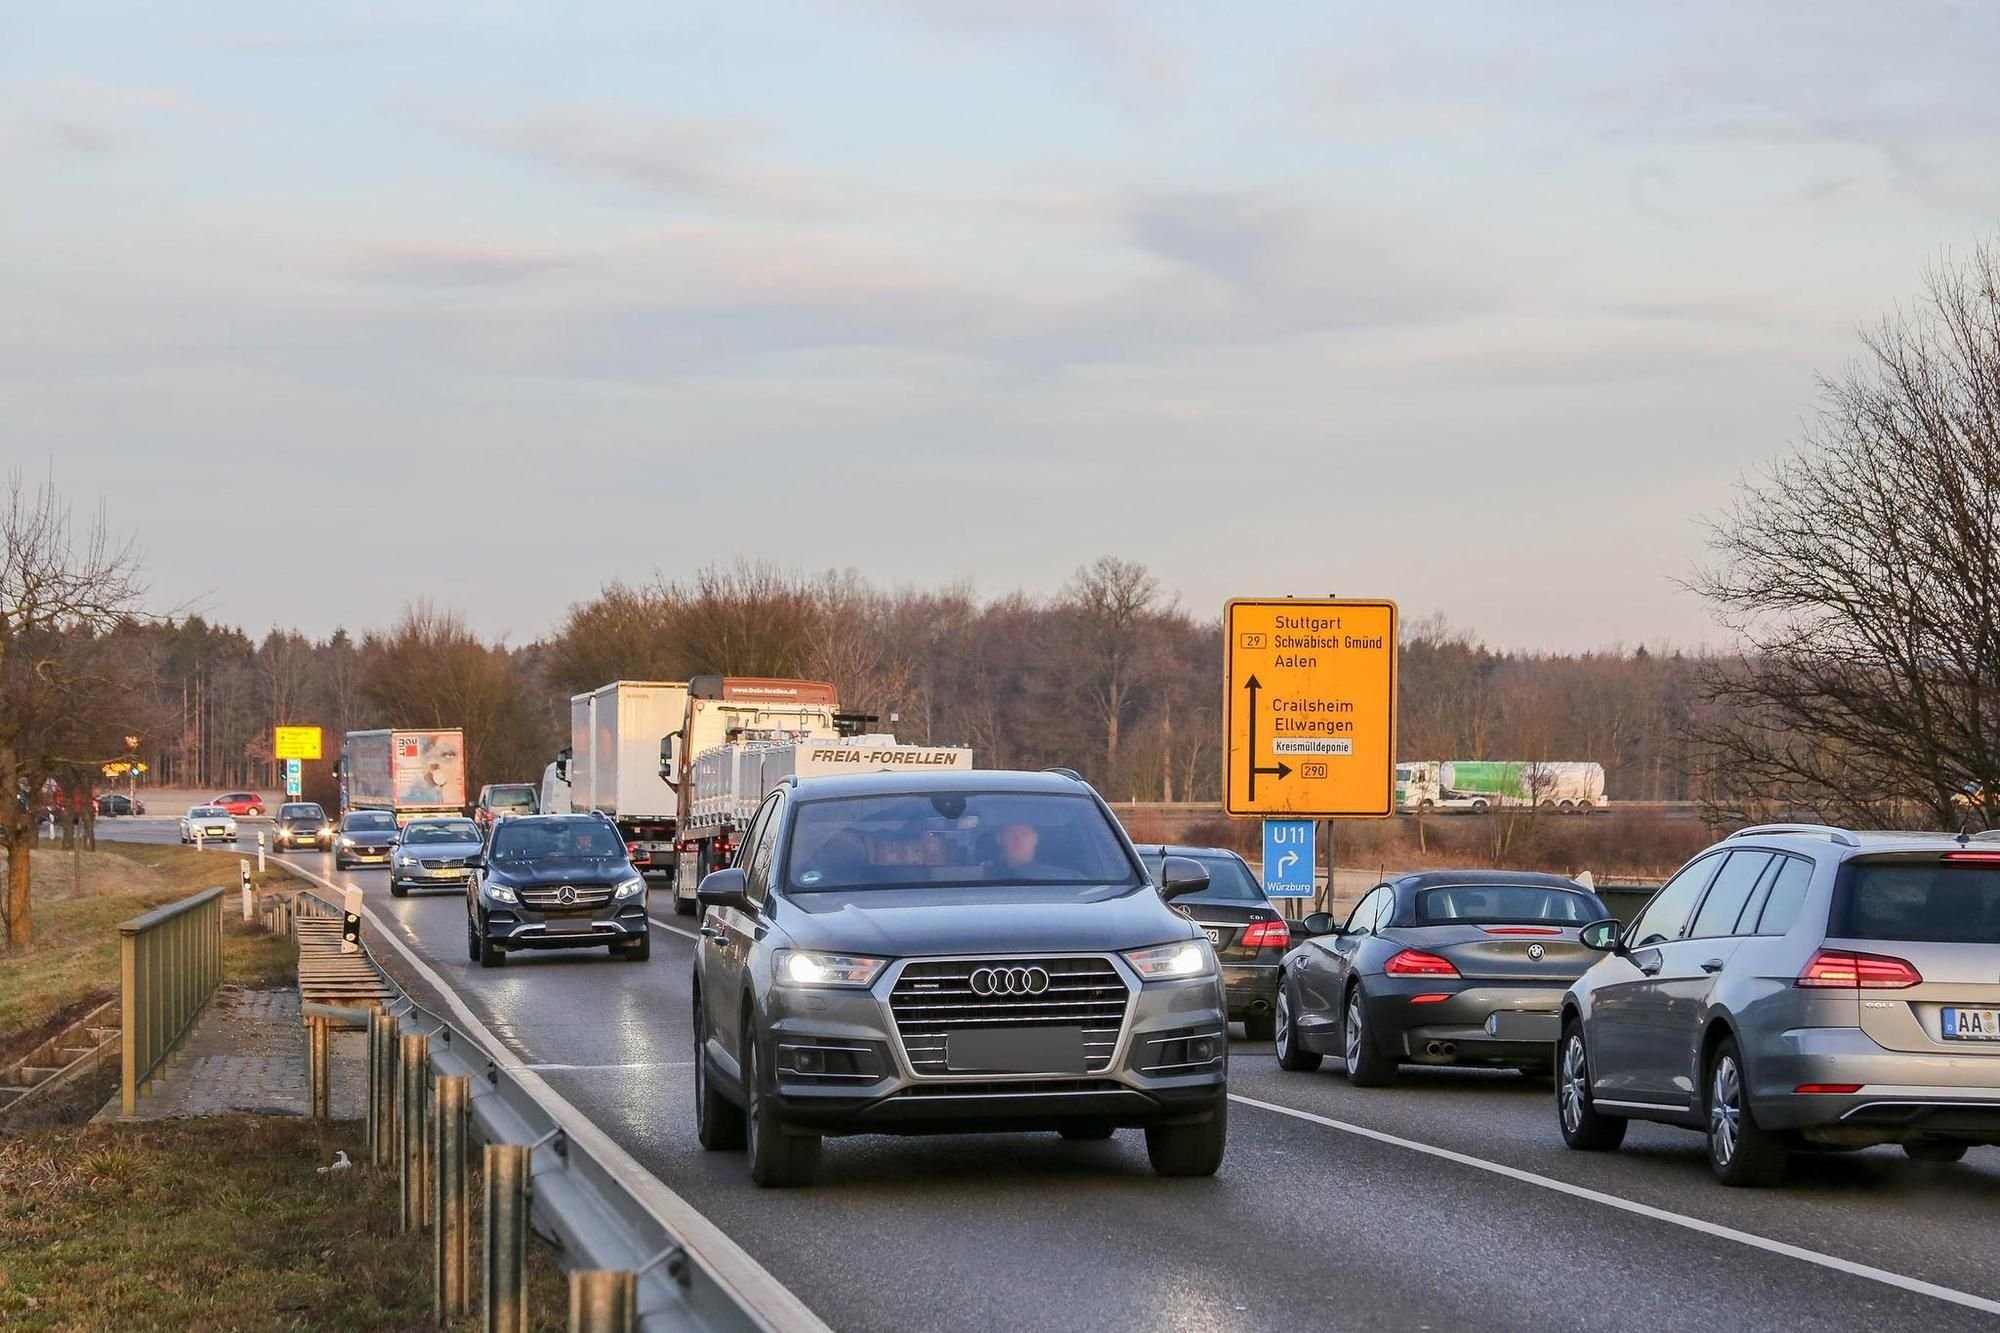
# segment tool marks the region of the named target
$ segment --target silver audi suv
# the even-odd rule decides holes
[[[1619,1146],[1630,1118],[1705,1129],[1713,1173],[1728,1185],[1774,1185],[1793,1151],[1850,1149],[1894,1143],[1918,1161],[1955,1162],[1974,1146],[2000,1144],[2000,842],[1938,834],[1863,832],[1813,825],[1770,825],[1744,829],[1697,857],[1665,884],[1626,929],[1606,920],[1585,928],[1583,941],[1606,954],[1569,989],[1562,1008],[1557,1107],[1561,1132],[1571,1148],[1601,1151]]]
[[[744,832],[735,866],[709,873],[697,890],[704,913],[693,981],[697,1134],[705,1149],[748,1148],[752,1180],[765,1187],[810,1184],[825,1135],[1053,1130],[1070,1140],[1103,1140],[1122,1127],[1143,1128],[1152,1166],[1163,1175],[1210,1175],[1220,1167],[1226,1136],[1227,1011],[1216,955],[1201,931],[1164,901],[1206,888],[1207,872],[1195,861],[1168,856],[1157,887],[1110,811],[1093,790],[1069,774],[988,772],[892,773],[786,780],[771,792]]]

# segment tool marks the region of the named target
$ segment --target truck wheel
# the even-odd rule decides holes
[[[747,1149],[752,1182],[763,1188],[792,1188],[812,1185],[819,1165],[822,1143],[820,1135],[788,1132],[779,1119],[774,1098],[765,1090],[759,1053],[760,1039],[746,1014],[743,1065],[747,1106],[745,1113]]]
[[[1208,1121],[1199,1124],[1151,1126],[1144,1131],[1149,1160],[1156,1174],[1166,1177],[1197,1177],[1214,1175],[1220,1167],[1226,1149],[1227,1127],[1227,1101],[1221,1101]]]
[[[691,916],[695,914],[697,902],[691,899],[684,900],[679,896],[678,889],[676,885],[673,909],[677,916]]]

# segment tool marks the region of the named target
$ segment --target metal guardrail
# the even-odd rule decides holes
[[[607,1282],[632,1318],[604,1326],[632,1327],[652,1333],[788,1333],[793,1327],[824,1331],[824,1325],[803,1310],[760,1310],[740,1292],[724,1271],[646,1200],[650,1177],[632,1167],[588,1118],[559,1113],[507,1069],[512,1057],[486,1050],[460,1028],[401,995],[371,1023],[369,1104],[372,1160],[386,1166],[403,1157],[405,1223],[416,1229],[433,1227],[439,1129],[434,1123],[407,1136],[401,1127],[412,1116],[435,1122],[443,1079],[468,1079],[472,1137],[526,1159],[531,1214],[560,1249],[562,1265],[593,1294]],[[296,896],[299,914],[341,916],[343,909],[306,890]],[[312,1018],[358,1015],[315,1006]],[[444,1260],[440,1257],[439,1300],[444,1303]],[[488,1271],[488,1301],[493,1301],[496,1273]],[[489,1243],[489,1258],[511,1247]]]
[[[222,889],[218,886],[120,924],[122,993],[121,1015],[122,1039],[121,1108],[124,1115],[135,1116],[139,1099],[219,986],[222,973]]]

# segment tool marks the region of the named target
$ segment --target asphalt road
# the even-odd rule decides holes
[[[1026,1326],[1116,1330],[1305,1329],[1848,1329],[1864,1324],[1944,1330],[2000,1328],[2000,1247],[1994,1237],[2000,1149],[1979,1149],[1958,1166],[1920,1166],[1893,1149],[1798,1161],[1786,1186],[1769,1192],[1727,1191],[1711,1182],[1697,1135],[1635,1124],[1622,1152],[1597,1157],[1565,1151],[1555,1130],[1552,1088],[1506,1073],[1411,1071],[1391,1090],[1349,1089],[1333,1061],[1313,1075],[1280,1072],[1267,1044],[1238,1042],[1232,1053],[1230,1154],[1215,1180],[1169,1182],[1152,1176],[1136,1131],[1099,1144],[1065,1144],[1051,1135],[829,1140],[818,1187],[789,1193],[751,1187],[740,1154],[705,1154],[694,1140],[691,1103],[690,932],[657,894],[655,953],[645,965],[609,959],[602,951],[515,955],[498,971],[468,963],[462,901],[454,895],[391,899],[381,869],[336,874],[327,855],[291,857],[318,877],[361,888],[371,908],[524,1060],[659,1177],[709,1217],[837,1330],[974,1330]],[[174,840],[167,821],[104,821],[101,836]],[[415,995],[430,991],[390,946],[374,952]]]

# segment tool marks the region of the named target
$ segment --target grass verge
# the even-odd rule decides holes
[[[350,1122],[323,1127],[302,1119],[240,1116],[130,1124],[102,1124],[38,1130],[0,1143],[0,1327],[27,1330],[145,1329],[410,1330],[431,1328],[432,1243],[429,1235],[396,1235],[399,1206],[396,1174],[363,1165],[360,1127]],[[549,1245],[531,1239],[529,1289],[534,1329],[566,1327],[567,1288]],[[479,1298],[479,1197],[475,1192],[472,1276],[475,1309]],[[316,1173],[342,1149],[356,1164],[345,1173]],[[475,1318],[453,1323],[454,1331],[478,1328]]]
[[[238,883],[235,858],[176,846],[105,842],[94,852],[81,853],[82,877],[74,876],[71,854],[50,850],[33,857],[36,943],[25,951],[0,953],[0,1060],[29,1048],[81,1010],[117,995],[120,961],[117,924],[209,887]],[[224,979],[251,985],[291,976],[292,956],[285,938],[269,936],[224,911]],[[278,890],[296,886],[295,880],[274,868],[262,876],[252,873],[253,886]]]

